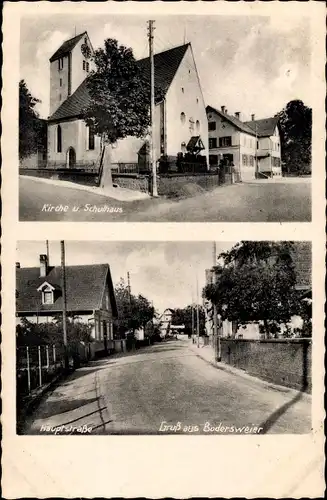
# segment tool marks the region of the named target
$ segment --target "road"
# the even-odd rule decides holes
[[[283,179],[279,181],[256,181],[217,188],[209,192],[202,193],[194,197],[175,201],[162,198],[123,202],[88,192],[60,186],[46,184],[30,179],[20,179],[20,221],[99,221],[197,222],[311,222],[311,179]],[[68,212],[59,212],[42,210],[45,204],[69,206]],[[87,204],[98,207],[100,211],[95,212],[82,208]],[[106,206],[113,209],[118,207],[119,212],[107,211]],[[80,207],[78,211],[73,211],[73,206]]]
[[[71,432],[70,426],[87,426],[92,429],[92,434],[214,434],[255,433],[261,428],[260,433],[304,433],[310,431],[311,404],[309,396],[291,390],[271,387],[251,377],[246,377],[216,368],[197,356],[190,348],[188,339],[159,343],[126,355],[114,355],[108,358],[92,362],[89,366],[79,369],[45,399],[26,426],[25,434],[40,434],[42,427],[44,432],[53,432],[49,428],[66,425],[60,432]]]

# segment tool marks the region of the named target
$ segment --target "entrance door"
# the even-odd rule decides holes
[[[74,168],[76,165],[76,153],[74,148],[72,147],[70,147],[67,152],[67,168]]]

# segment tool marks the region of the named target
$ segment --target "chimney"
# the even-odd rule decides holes
[[[225,113],[225,106],[221,106],[221,112],[224,113]]]
[[[48,259],[46,254],[41,254],[40,257],[40,277],[44,277],[47,276],[48,270]]]
[[[235,112],[235,117],[239,120],[240,120],[241,114],[240,112]]]
[[[16,262],[16,269],[20,269],[20,262]]]
[[[251,116],[251,120],[254,121],[255,121],[255,114],[252,114]]]

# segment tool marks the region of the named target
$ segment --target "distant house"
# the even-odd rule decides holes
[[[281,176],[281,163],[280,159],[281,155],[279,130],[277,117],[260,120],[255,120],[254,114],[250,122],[241,122],[241,113],[237,112],[234,116],[228,114],[224,105],[220,110],[207,105],[207,110],[209,137],[209,161],[211,166],[218,165],[222,159],[234,165],[235,171],[239,180],[244,181],[250,181],[261,177],[265,178],[277,176]]]
[[[160,329],[160,333],[161,337],[164,337],[168,335],[170,331],[172,322],[172,319],[174,311],[173,309],[167,308],[160,317],[159,319]]]
[[[66,292],[66,301],[67,315],[91,326],[91,335],[94,339],[93,346],[94,352],[104,351],[106,341],[108,350],[114,349],[113,321],[117,316],[117,308],[114,289],[108,264],[93,264],[91,265],[84,265],[66,266],[65,272]],[[62,282],[62,271],[61,266],[50,266],[46,255],[40,255],[40,267],[21,268],[18,262],[16,266],[16,315],[18,319],[24,317],[33,323],[50,322],[62,314],[63,305]]]
[[[86,31],[63,43],[50,59],[50,116],[48,120],[48,165],[60,165],[68,167],[97,165],[100,161],[101,151],[100,137],[96,136],[83,120],[82,115],[83,110],[91,102],[87,86],[89,73],[92,69],[90,56],[95,52]],[[155,86],[163,91],[163,99],[155,105],[155,131],[154,144],[156,161],[163,155],[175,156],[179,153],[191,152],[204,155],[208,160],[208,127],[205,106],[191,44],[189,43],[154,55],[154,64]],[[110,154],[112,164],[127,163],[137,163],[145,160],[147,139],[128,137],[116,143]],[[150,79],[150,66],[149,57],[138,61],[139,69]]]

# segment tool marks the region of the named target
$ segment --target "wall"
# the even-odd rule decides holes
[[[145,142],[149,137],[140,138],[129,136],[121,140],[117,141],[117,143],[110,148],[110,157],[111,163],[138,163],[138,152]],[[158,104],[155,108],[154,118],[155,127],[154,138],[155,158],[159,160],[160,154],[160,107]]]
[[[76,161],[93,162],[98,159],[100,152],[100,137],[96,136],[95,139],[95,150],[87,150],[87,128],[85,122],[82,120],[68,120],[70,121],[61,122],[60,124],[62,131],[62,153],[57,153],[57,128],[58,124],[54,123],[49,123],[48,128],[48,161],[63,162],[61,163],[66,164],[67,150],[71,147],[75,148],[76,156]]]
[[[89,186],[99,186],[99,178],[97,174],[91,173],[79,173],[72,171],[68,169],[62,172],[58,173],[58,171],[54,169],[48,168],[39,169],[31,168],[32,169],[24,168],[19,168],[19,174],[21,175],[37,177],[52,179],[56,179],[63,180]]]
[[[149,176],[141,176],[130,174],[121,175],[113,173],[112,176],[113,183],[116,183],[119,187],[124,188],[130,189],[147,193],[149,192]]]
[[[220,185],[218,175],[216,174],[211,174],[193,174],[188,175],[178,174],[172,174],[162,175],[158,177],[158,194],[167,196],[174,195],[178,190],[180,188],[190,183],[192,184],[196,184],[207,190],[209,190],[219,186]],[[226,174],[226,183],[229,184],[231,183],[230,175]]]
[[[196,68],[191,47],[189,47],[176,73],[166,96],[167,150],[167,154],[175,156],[181,151],[183,141],[187,145],[191,137],[199,135],[206,149],[200,153],[204,156],[206,156],[208,161],[209,150],[208,145],[208,127],[204,100],[202,94],[201,87]],[[194,122],[194,131],[190,130],[190,117]],[[181,123],[181,112],[185,113],[185,123]],[[200,124],[200,128],[196,129],[196,121],[198,120]]]
[[[310,339],[276,340],[253,340],[239,339],[233,340],[221,339],[221,343],[222,361],[235,367],[244,370],[248,373],[273,383],[309,392],[311,391],[311,352],[312,348]]]
[[[69,65],[69,59],[68,55],[63,58],[63,67],[60,71],[58,68],[58,59],[50,63],[50,106],[49,115],[52,115],[56,110],[64,101],[68,96]],[[62,81],[62,86],[60,86],[60,78]]]
[[[240,136],[240,132],[232,124],[227,121],[223,120],[222,117],[213,111],[209,111],[207,116],[208,122],[216,122],[216,130],[210,131],[209,129],[209,138],[217,138],[217,148],[211,148],[209,152],[212,154],[216,155],[233,154],[233,161],[236,170],[240,170],[240,143],[241,141]],[[219,147],[219,138],[226,137],[231,136],[231,146]]]
[[[256,142],[256,138],[248,134],[242,133],[240,135],[240,165],[241,177],[242,181],[250,181],[255,179],[256,165],[255,167]],[[243,159],[243,155],[247,155],[247,165],[245,165]],[[250,166],[250,160],[249,156],[253,157],[252,163],[253,162],[252,166]]]

